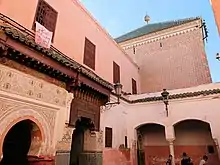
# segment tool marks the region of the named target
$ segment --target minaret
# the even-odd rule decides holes
[[[146,14],[144,18],[145,22],[147,22],[147,25],[150,20],[150,16]]]

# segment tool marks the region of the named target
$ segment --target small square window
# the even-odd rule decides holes
[[[208,153],[211,154],[215,153],[214,146],[209,145],[207,148],[208,149]]]
[[[95,70],[95,59],[96,47],[89,39],[85,38],[84,52],[84,56],[83,63],[92,69]]]
[[[112,128],[106,127],[105,130],[105,147],[112,147]]]

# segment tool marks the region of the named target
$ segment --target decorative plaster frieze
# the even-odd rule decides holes
[[[90,134],[92,133],[88,130],[84,132],[84,150],[87,151],[91,151],[95,152],[102,151],[103,147],[103,133],[102,129],[100,132],[94,132],[94,134]]]
[[[16,70],[6,66],[0,64],[0,90],[10,93],[16,94],[22,96],[34,99],[48,103],[56,105],[65,107],[66,106],[67,94],[68,94],[66,90],[53,84],[51,84],[45,81],[41,80],[29,75]]]
[[[66,121],[64,122],[69,123],[69,120],[71,107],[72,99],[73,101],[74,97],[73,93],[68,93],[66,101],[67,111],[66,109],[67,114],[66,117]]]
[[[66,125],[63,131],[63,136],[61,140],[57,142],[56,149],[56,150],[61,151],[70,151],[71,149],[72,140],[72,136],[74,129],[74,128],[69,127]]]

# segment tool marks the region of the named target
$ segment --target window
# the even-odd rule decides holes
[[[215,153],[214,148],[214,147],[210,145],[208,146],[207,147],[209,155],[210,154],[211,154]]]
[[[120,69],[119,65],[117,65],[114,61],[113,64],[113,83],[120,83]]]
[[[91,41],[86,38],[85,39],[84,52],[84,56],[83,63],[92,69],[95,70],[95,57],[96,47]]]
[[[38,3],[37,9],[36,11],[35,18],[33,26],[33,30],[35,30],[35,21],[36,21],[42,25],[48,30],[52,32],[53,32],[53,37],[54,37],[55,30],[56,26],[57,18],[58,14],[57,11],[54,10],[48,3],[43,0],[39,0]],[[53,38],[51,39],[53,40]]]
[[[126,135],[125,138],[125,148],[128,148],[127,137]]]
[[[132,77],[132,94],[137,94],[137,86],[136,82]]]
[[[105,130],[105,147],[112,147],[112,128],[106,127]]]
[[[163,46],[161,42],[160,45],[161,48]]]

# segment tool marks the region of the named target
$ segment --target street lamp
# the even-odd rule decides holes
[[[220,61],[220,54],[218,52],[216,55],[216,59]]]
[[[117,102],[109,102],[104,105],[111,105],[112,106],[116,104],[120,104],[120,98],[122,91],[122,87],[123,87],[120,83],[116,83],[114,86],[116,97],[117,95]]]
[[[168,112],[169,98],[169,91],[168,93],[166,89],[163,89],[163,93],[162,91],[161,95],[163,99],[164,104],[165,104],[166,115],[168,118]]]

